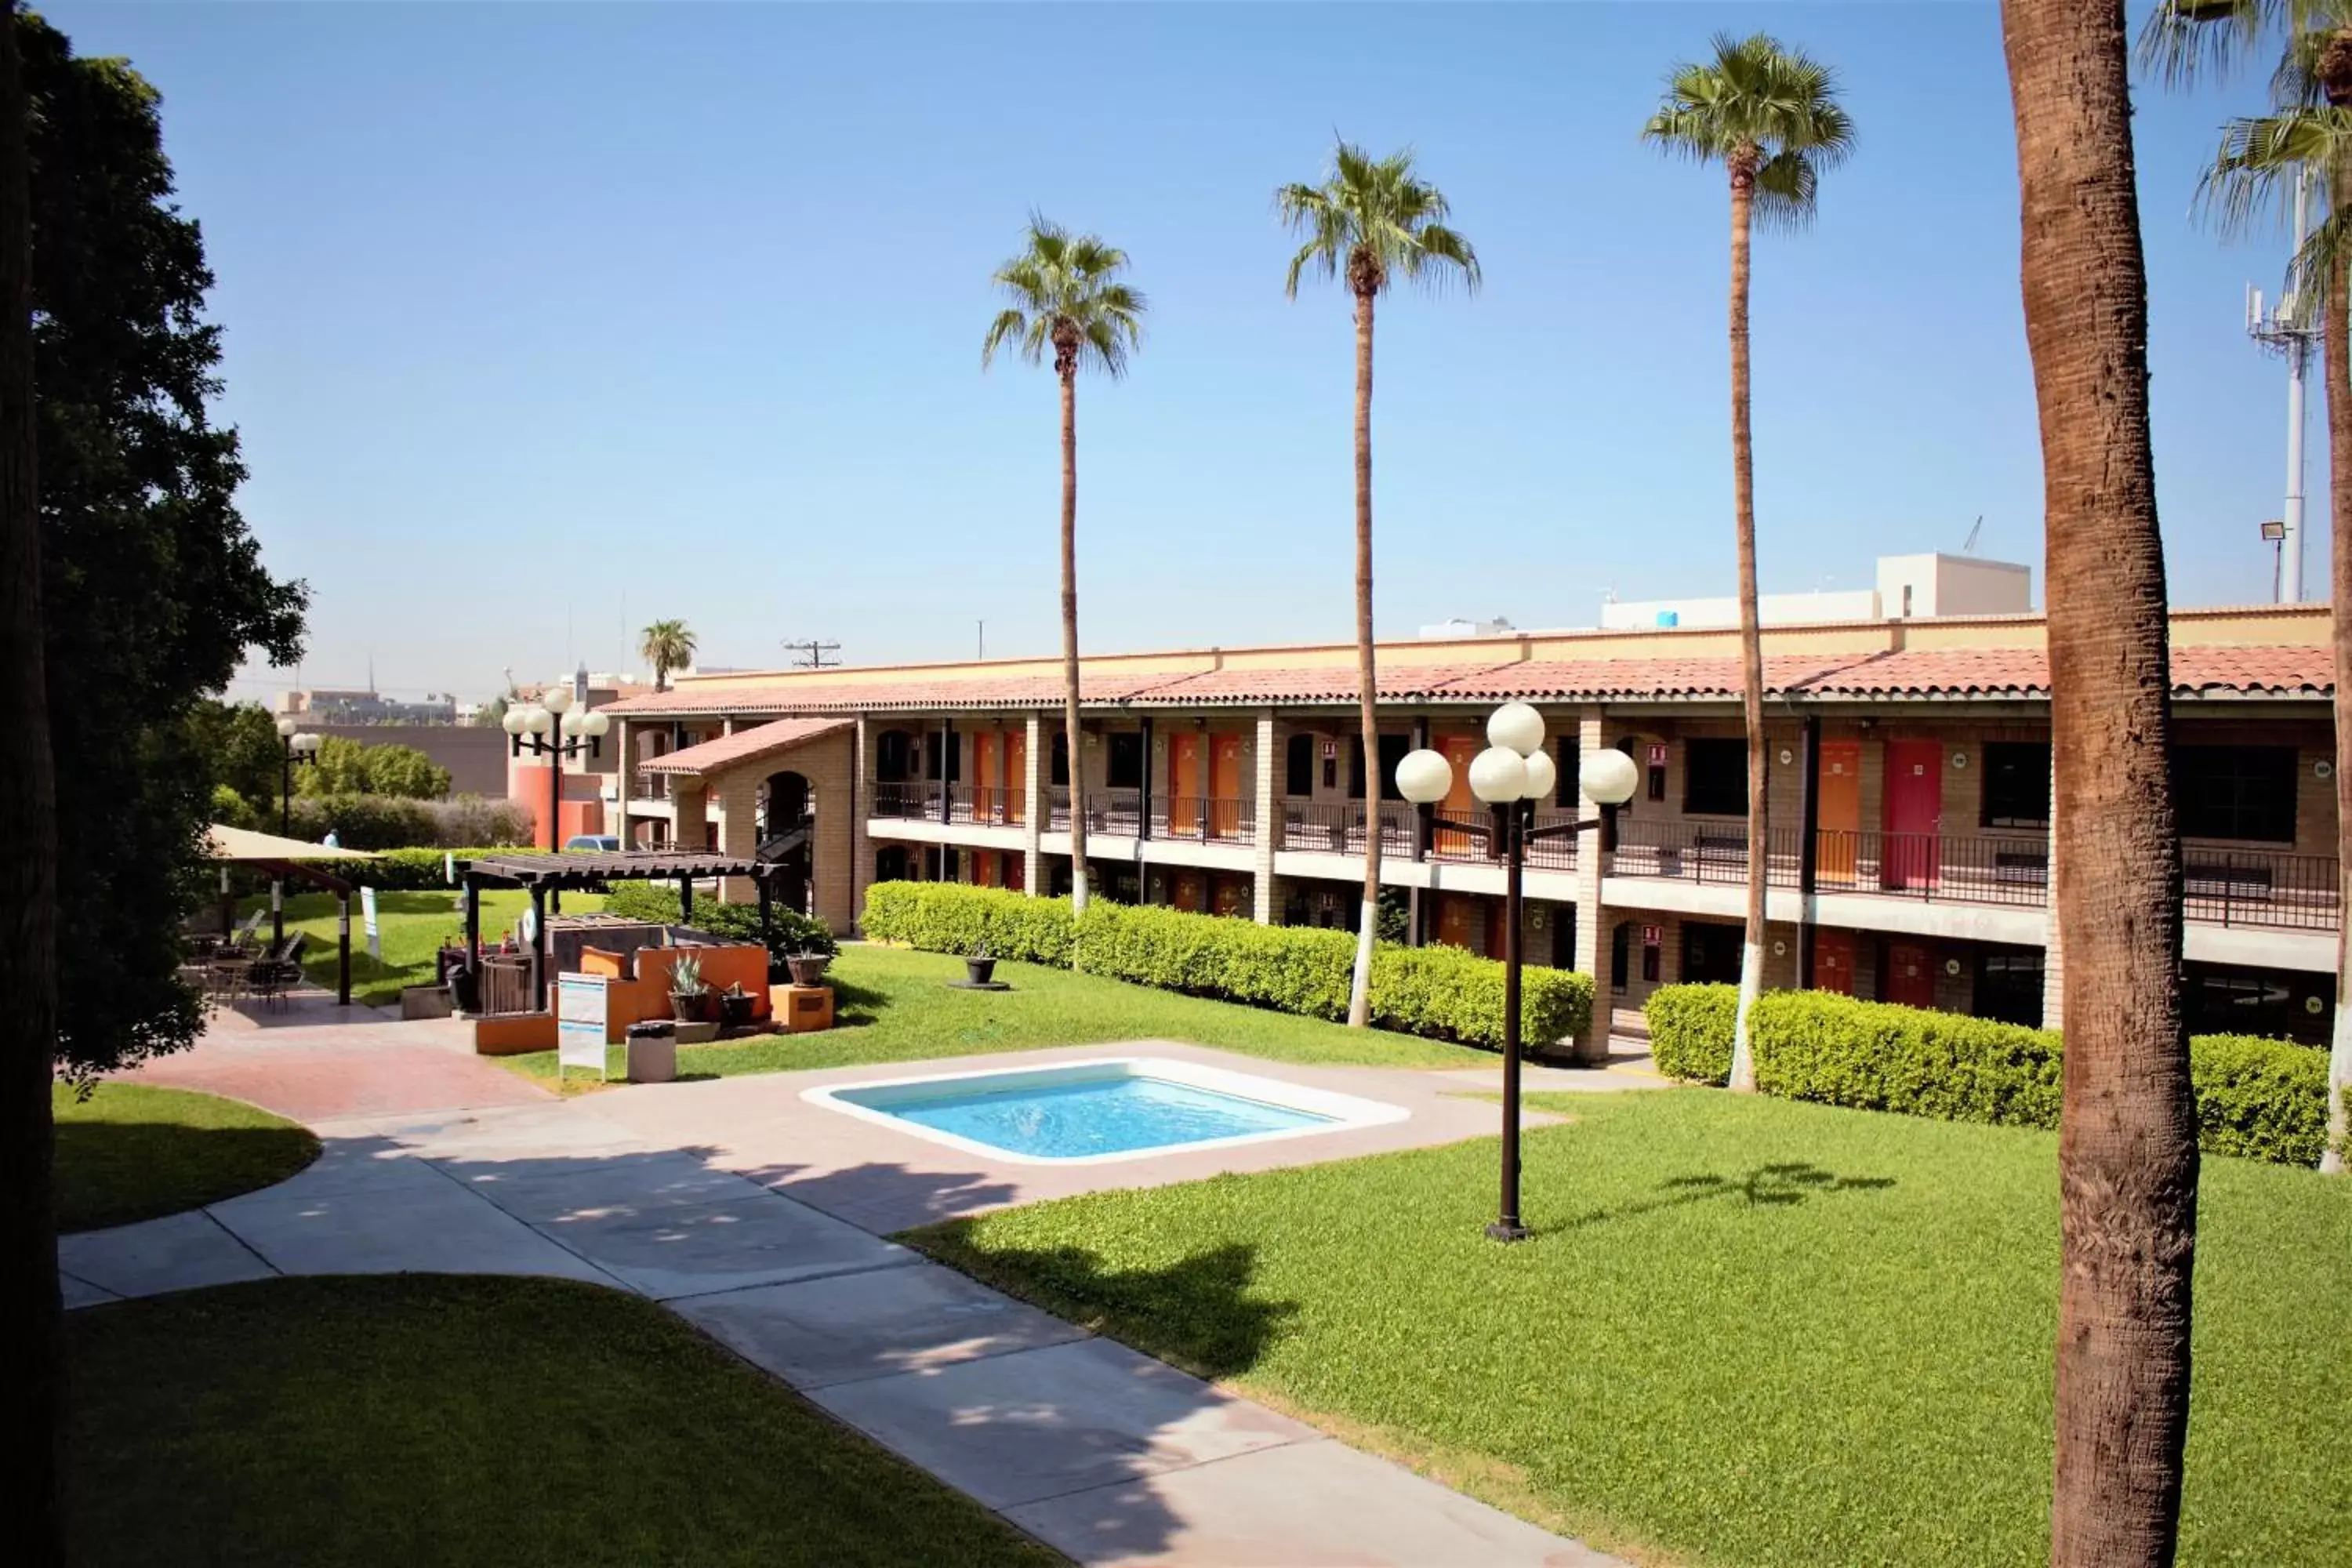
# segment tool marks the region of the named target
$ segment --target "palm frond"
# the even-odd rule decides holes
[[[1812,153],[1784,151],[1765,161],[1759,168],[1751,210],[1754,221],[1764,227],[1783,232],[1795,232],[1809,227],[1815,215],[1818,170]]]
[[[1670,154],[1706,163],[1753,157],[1758,166],[1757,215],[1772,226],[1800,226],[1811,217],[1819,174],[1850,158],[1857,142],[1853,121],[1838,100],[1839,84],[1834,68],[1761,32],[1742,38],[1720,33],[1713,40],[1711,60],[1679,64],[1668,71],[1664,99],[1641,131],[1641,139]]]
[[[1323,184],[1288,184],[1275,194],[1276,216],[1303,241],[1286,269],[1285,295],[1295,300],[1300,279],[1311,270],[1327,279],[1338,277],[1355,260],[1364,264],[1377,289],[1397,273],[1433,289],[1458,276],[1474,292],[1481,280],[1476,258],[1467,240],[1445,224],[1451,207],[1441,189],[1417,176],[1410,148],[1376,159],[1357,145],[1339,140]]]
[[[2226,75],[2235,69],[2273,27],[2287,27],[2298,0],[2159,0],[2143,26],[2135,48],[2137,61],[2168,87],[2186,87],[2207,74]]]
[[[1025,226],[1024,249],[999,267],[990,279],[1009,303],[992,321],[983,343],[982,363],[985,370],[999,352],[1012,347],[1029,363],[1044,363],[1054,352],[1055,336],[1066,330],[1080,346],[1080,360],[1116,376],[1124,374],[1131,353],[1140,345],[1140,318],[1148,307],[1143,294],[1118,278],[1129,263],[1126,253],[1094,235],[1074,233],[1034,212]]]

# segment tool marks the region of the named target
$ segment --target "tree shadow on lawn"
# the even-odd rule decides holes
[[[110,1121],[60,1119],[55,1129],[58,1228],[65,1233],[110,1227],[196,1208],[283,1181],[308,1166],[320,1154],[320,1141],[301,1126],[200,1126],[162,1121]]]
[[[1670,1178],[1660,1184],[1659,1195],[1646,1200],[1599,1207],[1576,1215],[1557,1226],[1537,1227],[1539,1234],[1565,1233],[1604,1223],[1717,1200],[1751,1209],[1786,1207],[1805,1204],[1814,1197],[1844,1193],[1882,1191],[1896,1185],[1892,1177],[1842,1176],[1806,1162],[1779,1162],[1757,1165],[1739,1176],[1697,1173]]]
[[[877,1022],[888,999],[885,992],[828,974],[827,981],[835,992],[835,1027],[853,1027],[869,1026]]]
[[[976,1221],[959,1218],[901,1235],[896,1238],[986,1283],[1089,1329],[1125,1340],[1203,1379],[1215,1380],[1247,1372],[1256,1364],[1298,1304],[1253,1298],[1247,1289],[1256,1271],[1256,1248],[1250,1244],[1229,1243],[1159,1268],[1108,1269],[1098,1254],[1077,1247],[1029,1249],[984,1248],[972,1243]]]

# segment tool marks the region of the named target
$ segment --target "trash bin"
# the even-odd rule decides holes
[[[661,1083],[673,1081],[677,1075],[677,1043],[673,1023],[658,1019],[630,1025],[625,1035],[626,1077],[631,1083]]]

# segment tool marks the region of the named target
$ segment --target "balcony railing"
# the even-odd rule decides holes
[[[1086,796],[1086,826],[1089,833],[1130,837],[1136,836],[1140,819],[1141,792],[1136,789],[1121,788],[1088,792]],[[1056,785],[1047,789],[1047,828],[1066,831],[1069,825],[1070,792],[1067,786]]]
[[[1287,850],[1362,856],[1367,837],[1365,808],[1361,801],[1328,803],[1286,800],[1280,805],[1281,847]],[[1413,848],[1414,810],[1402,803],[1382,803],[1378,812],[1382,856],[1410,857]]]
[[[2281,853],[2210,850],[2184,847],[2184,912],[2188,920],[2229,926],[2332,931],[2337,929],[2342,913],[2338,867],[2334,858]]]
[[[1245,799],[1178,795],[1155,798],[1151,804],[1154,837],[1247,846],[1255,840],[1255,803]]]
[[[671,791],[671,775],[667,773],[633,767],[628,773],[628,798],[661,800],[669,798]]]
[[[877,784],[874,789],[873,816],[879,817],[939,819],[939,784],[924,782]]]

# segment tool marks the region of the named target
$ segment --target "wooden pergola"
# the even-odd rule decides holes
[[[696,879],[744,877],[755,882],[762,942],[772,935],[772,880],[786,868],[772,861],[712,853],[653,849],[598,852],[529,853],[487,856],[456,862],[465,893],[465,922],[468,969],[480,973],[479,894],[484,885],[520,886],[530,891],[533,917],[532,960],[534,994],[541,1007],[547,1003],[548,914],[561,911],[561,893],[621,880],[677,881],[680,889],[681,923],[691,921]]]

